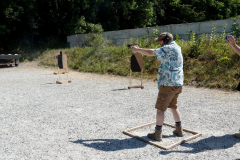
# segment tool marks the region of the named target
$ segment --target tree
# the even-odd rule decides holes
[[[43,42],[48,42],[50,37],[60,40],[66,41],[66,36],[71,34],[108,31],[127,29],[140,28],[149,26],[197,22],[224,19],[235,17],[240,14],[240,0],[156,0],[123,0],[119,1],[115,0],[37,0],[2,0],[0,7],[0,47],[12,47],[12,44],[35,45],[39,46]]]

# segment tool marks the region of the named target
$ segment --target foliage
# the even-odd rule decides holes
[[[183,40],[179,38],[174,40],[181,46],[184,62],[184,85],[193,85],[197,87],[202,87],[217,88],[227,90],[235,90],[240,80],[240,72],[239,70],[240,66],[239,62],[240,58],[225,40],[225,34],[226,24],[223,24],[223,31],[220,35],[215,33],[215,25],[213,26],[211,35],[210,36],[203,34],[197,39],[195,36],[195,32],[189,30],[189,40]],[[131,49],[127,47],[127,44],[136,44],[143,48],[156,48],[160,47],[158,43],[152,40],[147,36],[138,39],[134,38],[131,39],[122,46],[115,46],[110,42],[102,37],[102,34],[90,34],[87,38],[88,41],[86,45],[82,47],[77,47],[68,49],[64,49],[68,56],[68,64],[71,69],[77,70],[83,72],[93,72],[103,74],[111,74],[125,76],[129,76],[130,62],[130,58],[132,54]],[[143,56],[144,61],[143,65],[144,69],[144,78],[156,79],[158,70],[159,61],[154,57]],[[52,57],[55,50],[46,51],[40,59],[42,65],[54,66],[54,61],[49,57]],[[140,73],[134,73],[133,76],[140,77]],[[158,33],[157,29],[154,33]],[[239,42],[238,38],[235,39]]]
[[[156,38],[158,37],[160,33],[157,29],[153,29],[153,37]]]
[[[79,33],[90,33],[87,38],[86,46],[68,49],[65,49],[68,54],[69,64],[72,69],[83,71],[117,74],[126,76],[129,72],[129,59],[132,54],[130,49],[126,45],[122,46],[115,46],[112,42],[104,40],[100,33],[104,31],[110,31],[124,29],[128,29],[151,26],[181,23],[186,23],[225,19],[235,17],[239,17],[240,9],[240,0],[188,0],[184,1],[176,0],[167,1],[161,0],[123,0],[119,1],[113,0],[79,0],[69,1],[57,0],[53,1],[45,0],[2,0],[0,7],[0,51],[9,50],[16,50],[21,53],[26,60],[32,60],[42,55],[41,63],[54,66],[54,61],[49,61],[47,55],[51,57],[56,48],[66,48],[66,36]],[[189,39],[185,41],[175,34],[175,40],[182,48],[184,58],[185,84],[190,84],[194,81],[197,86],[217,87],[229,89],[235,89],[237,80],[239,82],[238,64],[239,58],[224,40],[225,33],[227,25],[225,23],[222,34],[215,34],[216,29],[214,25],[210,37],[204,34],[197,38],[195,31],[189,31]],[[144,77],[156,76],[158,61],[153,57],[148,57],[144,56]],[[155,30],[151,39],[144,37],[137,39],[132,39],[128,42],[137,44],[141,47],[146,48],[156,48],[160,46],[152,39],[160,33]],[[238,37],[240,33],[237,23],[232,24],[232,32]]]
[[[77,20],[77,25],[75,26],[74,33],[78,34],[93,33],[102,33],[103,31],[102,26],[100,24],[96,24],[96,25],[92,23],[89,23],[85,21],[85,17],[83,16],[82,15],[78,21]]]
[[[238,26],[240,25],[238,24],[235,22],[234,22],[231,28],[232,33],[236,36],[239,37],[240,35],[240,31]]]
[[[161,0],[123,0],[119,1],[113,0],[76,0],[72,1],[54,0],[56,1],[43,0],[39,1],[35,0],[2,0],[0,7],[0,17],[1,21],[0,26],[0,50],[13,49],[24,47],[35,47],[43,44],[47,44],[48,39],[53,37],[59,40],[59,42],[66,41],[66,36],[68,35],[80,33],[99,33],[103,31],[108,31],[137,28],[151,26],[172,24],[181,23],[187,23],[213,20],[226,19],[239,16],[240,10],[240,0],[203,0],[184,1],[176,0],[167,1]],[[236,27],[232,30],[237,31]]]

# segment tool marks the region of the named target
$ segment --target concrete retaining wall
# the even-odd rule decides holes
[[[193,23],[178,24],[174,24],[162,26],[148,27],[144,28],[130,29],[114,31],[103,32],[103,36],[107,39],[112,40],[117,44],[119,45],[123,45],[125,41],[127,41],[131,38],[139,38],[148,35],[152,38],[153,30],[156,29],[161,33],[162,32],[166,32],[166,31],[171,33],[174,35],[178,34],[182,39],[187,39],[186,35],[187,35],[189,30],[195,31],[196,35],[200,35],[204,33],[206,34],[210,34],[212,30],[214,23],[216,23],[216,32],[220,34],[223,30],[223,26],[226,22],[227,26],[226,33],[230,33],[231,31],[232,24],[235,22],[239,24],[240,24],[240,18],[235,18],[237,19],[229,19],[221,20],[209,21]],[[67,42],[70,43],[70,47],[82,46],[86,41],[85,36],[88,34],[77,34],[73,35],[67,36]]]

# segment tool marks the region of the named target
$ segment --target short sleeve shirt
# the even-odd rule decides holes
[[[163,47],[153,50],[154,53],[158,60],[160,60],[159,64],[158,75],[158,88],[160,88],[160,86],[182,86],[184,77],[183,74],[183,59],[181,49],[181,47],[174,41],[168,45],[164,45]]]

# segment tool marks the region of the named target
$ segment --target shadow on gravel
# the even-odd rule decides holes
[[[212,150],[216,150],[227,149],[232,147],[237,143],[239,143],[239,139],[237,139],[232,135],[223,135],[225,136],[215,137],[217,136],[212,136],[208,138],[197,141],[199,142],[191,143],[191,141],[190,141],[187,143],[182,144],[181,146],[188,148],[188,150],[182,151],[174,150],[174,147],[172,150],[168,151],[162,151],[158,153],[165,155],[166,155],[173,152],[184,153],[197,153]],[[189,150],[189,148],[192,148],[192,150]]]
[[[162,135],[162,138],[166,138],[177,137],[176,135]],[[150,139],[149,138],[149,140],[150,140]]]
[[[129,90],[125,88],[121,89],[114,89],[111,91],[115,91],[124,90]]]
[[[86,140],[82,140],[72,141],[70,142],[77,143],[85,145],[84,146],[92,148],[103,151],[115,151],[127,149],[131,149],[142,148],[146,146],[147,144],[147,143],[140,141],[135,138],[131,138],[129,139],[125,139],[121,140],[117,139],[100,139]]]

